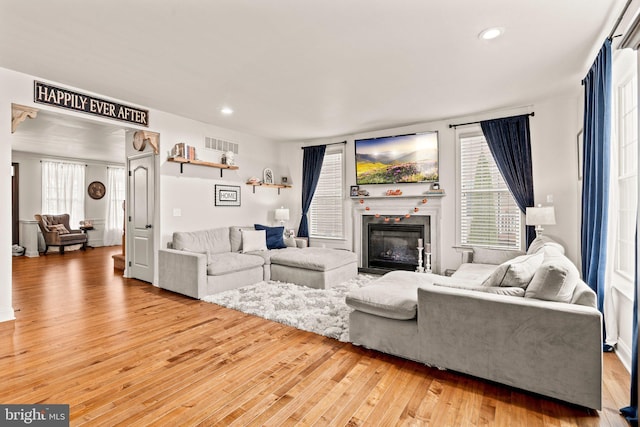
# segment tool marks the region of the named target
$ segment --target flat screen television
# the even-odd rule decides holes
[[[437,182],[439,178],[438,145],[438,131],[355,140],[356,185]]]

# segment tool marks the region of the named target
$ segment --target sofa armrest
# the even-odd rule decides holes
[[[182,251],[171,249],[160,249],[158,254],[159,258],[159,287],[165,289],[199,299],[203,297],[207,294],[207,258],[206,254]]]
[[[428,364],[465,373],[595,409],[601,409],[602,344],[601,315],[599,311],[591,307],[479,292],[424,284],[418,291],[418,326],[421,337],[421,359]]]

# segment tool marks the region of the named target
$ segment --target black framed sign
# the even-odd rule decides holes
[[[148,127],[149,125],[149,111],[80,93],[48,84],[38,81],[34,81],[34,102],[58,107],[131,123]]]
[[[240,186],[221,185],[217,184],[215,186],[215,206],[241,206],[241,190]]]

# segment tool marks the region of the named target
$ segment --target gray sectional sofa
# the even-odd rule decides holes
[[[324,288],[343,282],[357,275],[357,262],[356,255],[347,251],[323,248],[306,247],[306,241],[297,239],[286,240],[284,247],[276,249],[268,249],[264,237],[253,227],[232,226],[189,232],[174,232],[170,249],[160,249],[159,254],[159,287],[199,299],[212,294],[257,283],[264,280],[275,280],[299,284],[317,288]]]
[[[465,263],[450,277],[420,273],[397,271],[386,274],[371,285],[352,292],[347,297],[347,304],[353,308],[349,321],[350,339],[353,343],[441,368],[457,371],[590,408],[601,409],[602,345],[602,318],[596,307],[596,294],[580,279],[578,270],[564,254],[562,246],[548,238],[537,238],[527,253],[496,265],[481,263]]]

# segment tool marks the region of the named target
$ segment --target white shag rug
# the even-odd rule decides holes
[[[343,342],[348,342],[348,318],[352,309],[345,304],[345,297],[348,292],[370,284],[377,276],[359,274],[357,277],[328,289],[316,289],[290,283],[285,283],[274,281],[260,282],[256,284],[207,296],[201,300],[278,322],[300,329],[336,339]]]

